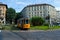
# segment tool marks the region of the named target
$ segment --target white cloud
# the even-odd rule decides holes
[[[60,0],[54,0],[54,3],[60,3]]]
[[[16,4],[20,4],[25,5],[32,4],[30,3],[20,2],[16,2]]]
[[[25,4],[27,3],[21,2],[16,2],[16,4]]]
[[[56,10],[60,10],[60,7],[56,7]]]

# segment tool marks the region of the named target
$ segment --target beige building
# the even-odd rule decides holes
[[[6,15],[7,5],[0,2],[0,24],[5,24],[6,20]]]
[[[23,17],[27,17],[31,18],[36,16],[39,17],[43,17],[44,18],[48,16],[49,14],[50,16],[50,18],[54,21],[53,19],[57,18],[56,17],[56,11],[55,7],[49,4],[35,4],[33,5],[29,5],[24,8],[21,12],[23,15]]]

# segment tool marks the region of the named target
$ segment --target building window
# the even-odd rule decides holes
[[[43,6],[43,9],[45,9],[45,6]]]
[[[42,12],[43,11],[39,12],[42,13]]]
[[[33,7],[33,11],[36,11],[36,7]]]
[[[32,13],[32,18],[33,16],[33,11]]]
[[[35,15],[36,17],[36,13],[35,11]]]
[[[49,14],[49,11],[48,12]]]
[[[40,6],[40,10],[42,10],[42,6]]]
[[[32,7],[29,7],[29,11],[32,11]]]
[[[37,10],[39,10],[39,6],[37,6]]]
[[[29,14],[31,14],[30,12]]]
[[[47,7],[49,11],[49,6],[47,6]]]
[[[33,11],[32,14],[33,16]]]
[[[2,16],[1,18],[0,16],[0,20],[3,20]]]
[[[34,7],[34,11],[36,11],[36,7]]]
[[[29,17],[31,17],[30,14]]]
[[[33,8],[32,6],[32,10],[33,12]]]
[[[29,6],[29,10],[30,12],[30,8]]]
[[[39,9],[40,11],[40,7],[39,5]]]
[[[43,6],[43,10],[47,10],[47,6]]]
[[[35,13],[36,15],[36,12]]]
[[[32,7],[33,12],[34,11],[34,7]]]
[[[39,16],[39,12],[37,12],[37,16]]]
[[[42,16],[42,12],[40,12],[40,16]]]

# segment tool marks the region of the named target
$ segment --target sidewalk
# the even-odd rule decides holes
[[[41,31],[45,32],[50,31],[55,31],[60,30],[60,29],[50,29],[48,30],[4,30],[6,31],[17,32],[40,32],[38,31],[43,32]]]

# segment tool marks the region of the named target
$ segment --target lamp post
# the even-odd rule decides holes
[[[48,19],[49,27],[53,26],[52,25],[52,20],[50,14],[47,14],[49,15],[45,18]]]
[[[49,26],[50,28],[52,25],[52,21],[51,23],[52,20],[50,14],[48,14]]]
[[[49,20],[50,22],[49,27],[53,26],[52,25],[51,20],[51,16]]]

